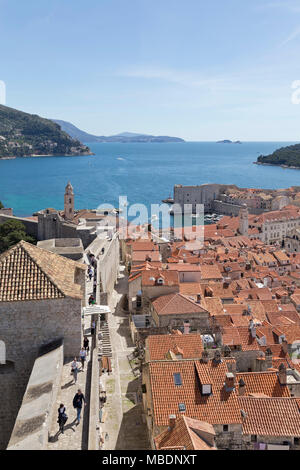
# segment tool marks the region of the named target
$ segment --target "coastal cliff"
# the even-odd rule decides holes
[[[260,155],[255,163],[261,165],[272,165],[281,166],[285,168],[295,168],[300,169],[300,144],[296,144],[289,146],[280,148],[275,151],[271,154],[266,156]]]
[[[46,156],[53,156],[64,155],[69,156],[92,155],[92,153],[88,147],[82,144],[79,140],[75,140],[62,130],[60,126],[50,120],[42,118],[36,115],[32,115],[0,104],[0,159],[7,159],[17,157]]]

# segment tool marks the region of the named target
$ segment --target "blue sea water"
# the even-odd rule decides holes
[[[268,154],[280,147],[291,144],[291,142],[256,142],[237,144],[220,144],[209,142],[189,142],[187,143],[165,143],[133,144],[93,143],[89,145],[95,156],[69,157],[51,157],[17,158],[13,160],[0,160],[0,199],[6,207],[13,207],[15,215],[27,216],[38,210],[48,207],[63,208],[64,189],[68,181],[72,183],[76,197],[75,204],[77,209],[98,207],[101,203],[108,203],[118,207],[119,196],[127,196],[129,204],[142,203],[149,208],[152,203],[159,203],[173,192],[173,184],[196,185],[211,182],[237,185],[243,187],[282,188],[300,184],[300,170],[286,169],[278,167],[253,165],[260,154]]]

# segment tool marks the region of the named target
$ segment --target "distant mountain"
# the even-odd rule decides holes
[[[22,157],[35,156],[43,156],[47,155],[51,156],[64,155],[70,156],[74,155],[90,155],[92,151],[86,146],[69,136],[66,132],[62,131],[60,126],[50,120],[42,118],[36,115],[32,115],[0,104],[0,158]]]
[[[276,150],[271,154],[266,156],[260,155],[255,163],[260,164],[278,165],[279,166],[289,167],[300,168],[300,144],[292,145],[280,148]]]
[[[96,136],[85,132],[79,129],[71,123],[65,121],[59,120],[52,120],[61,126],[61,128],[71,136],[83,142],[89,142],[87,143],[98,142],[109,143],[113,142],[128,143],[141,143],[150,142],[154,143],[173,142],[186,142],[182,139],[177,137],[161,136],[157,136],[142,134],[126,132],[111,136]]]

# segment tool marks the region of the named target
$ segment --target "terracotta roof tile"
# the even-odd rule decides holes
[[[281,385],[279,381],[277,372],[271,372],[268,371],[264,372],[236,373],[236,379],[237,383],[240,379],[243,379],[245,386],[245,394],[247,395],[255,393],[262,393],[270,397],[289,397],[290,393],[287,385]]]
[[[238,399],[241,409],[247,414],[243,421],[243,433],[249,435],[272,436],[281,436],[286,437],[291,436],[300,437],[300,420],[299,407],[296,398],[269,398],[239,397]]]
[[[200,437],[199,432],[204,431],[205,435],[210,434],[213,440],[215,436],[215,432],[213,427],[207,423],[202,422],[198,420],[192,419],[182,415],[175,420],[174,428],[165,430],[154,439],[157,450],[175,449],[190,450],[215,450],[217,449]]]
[[[81,286],[74,281],[76,269],[86,269],[85,265],[78,263],[42,249],[23,241],[22,241],[4,253],[0,257],[0,301],[4,302],[61,298],[67,296],[75,298],[82,298]]]
[[[183,359],[201,358],[201,354],[203,350],[203,346],[201,336],[200,334],[184,334],[180,335],[176,334],[171,334],[169,335],[157,335],[149,336],[146,340],[150,358],[151,361],[158,360],[165,360],[167,354],[170,350],[174,351],[179,347],[182,351]]]
[[[173,293],[166,295],[160,296],[152,300],[152,304],[154,308],[158,315],[171,315],[193,313],[207,313],[205,309],[197,303],[185,296],[179,293]]]
[[[210,395],[201,395],[198,374],[196,367],[196,361],[188,361],[149,362],[150,379],[153,402],[154,420],[157,426],[167,426],[169,421],[169,414],[178,414],[178,407],[179,403],[184,403],[186,408],[186,415],[193,418],[213,424],[220,424],[241,423],[241,415],[235,390],[227,392],[225,388],[224,383],[228,369],[225,360],[218,364],[214,364],[212,360],[207,364],[203,364],[197,361],[197,365],[202,369],[206,371],[211,383],[213,393]],[[180,373],[182,381],[182,385],[175,385],[174,378],[174,373]]]

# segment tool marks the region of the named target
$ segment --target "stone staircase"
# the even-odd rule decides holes
[[[107,322],[102,322],[100,329],[100,333],[102,334],[102,339],[99,340],[99,355],[101,356],[112,357],[112,350],[110,337],[109,328]]]

